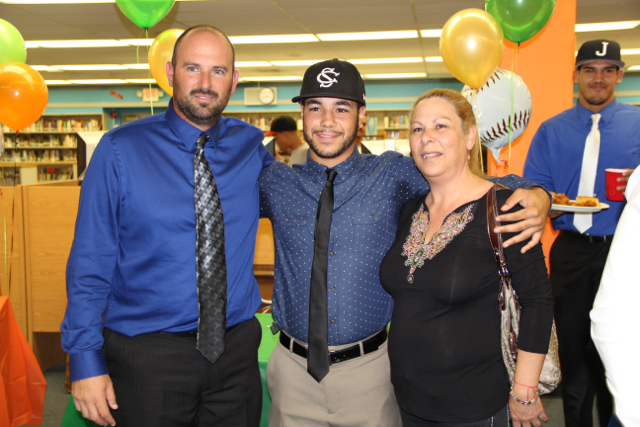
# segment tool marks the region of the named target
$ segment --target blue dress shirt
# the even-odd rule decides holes
[[[334,208],[330,233],[328,267],[328,294],[329,346],[335,346],[356,342],[380,330],[390,321],[393,305],[391,296],[382,288],[379,277],[380,262],[395,239],[398,219],[404,203],[427,191],[428,185],[410,158],[396,152],[386,152],[379,156],[359,154],[356,149],[351,157],[334,168],[338,173],[334,183]],[[326,167],[308,158],[307,162],[289,167],[278,161],[262,171],[259,179],[261,216],[270,218],[273,226],[275,253],[273,301],[272,311],[275,323],[299,341],[308,342],[309,301],[311,273],[314,245],[314,232],[319,199],[326,181]],[[530,186],[517,176],[501,178],[500,182],[513,188]]]
[[[194,197],[194,158],[197,137],[203,132],[179,118],[171,102],[166,112],[119,127],[105,134],[93,155],[82,186],[73,244],[68,260],[66,278],[68,303],[61,327],[63,349],[70,354],[70,381],[106,374],[107,370],[102,353],[102,325],[129,337],[158,331],[181,332],[197,329],[199,315],[196,276],[196,243]],[[261,143],[263,136],[259,130],[236,119],[222,118],[207,133],[210,138],[204,150],[215,179],[223,210],[227,272],[227,326],[232,326],[253,317],[261,301],[253,270],[253,260],[259,209],[258,178],[260,171],[274,161]]]
[[[576,198],[579,185],[585,143],[592,126],[592,112],[579,104],[543,122],[537,131],[531,143],[524,168],[524,177],[541,185],[547,190],[566,194],[571,200]],[[601,118],[598,125],[600,133],[600,147],[595,186],[595,197],[611,207],[593,215],[593,225],[584,233],[595,236],[612,235],[626,202],[610,201],[606,199],[606,183],[605,168],[636,168],[640,163],[640,108],[614,101],[600,112]],[[566,213],[552,220],[552,225],[556,229],[578,232],[573,224],[574,214]]]

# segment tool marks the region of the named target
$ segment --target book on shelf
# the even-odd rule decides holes
[[[53,181],[68,180],[73,178],[73,169],[70,167],[61,168],[57,167],[44,167],[40,169],[38,175],[38,180],[41,182]]]
[[[102,127],[100,121],[96,119],[90,119],[88,118],[83,120],[77,119],[66,119],[44,118],[40,118],[40,119],[25,129],[21,130],[21,133],[36,132],[67,132],[90,131],[94,131],[101,130]],[[15,131],[3,125],[2,128],[3,132],[13,132]]]

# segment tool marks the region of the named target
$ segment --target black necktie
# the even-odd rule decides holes
[[[204,145],[208,139],[207,134],[201,134],[196,143],[196,152],[194,158],[194,198],[196,218],[196,251],[199,315],[197,349],[213,364],[223,352],[226,328],[225,318],[226,310],[226,272],[223,215],[219,197],[214,178],[208,163],[204,155]]]
[[[319,382],[324,378],[329,371],[328,340],[327,279],[328,261],[328,250],[332,213],[334,204],[333,189],[333,182],[338,172],[332,169],[326,169],[328,177],[319,201],[316,223],[314,241],[314,255],[312,267],[310,298],[309,337],[308,356],[308,373]]]

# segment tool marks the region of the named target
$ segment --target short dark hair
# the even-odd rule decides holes
[[[220,36],[224,38],[229,44],[231,48],[232,52],[232,71],[236,70],[235,69],[235,51],[234,47],[230,41],[226,34],[217,28],[209,25],[198,25],[189,28],[182,33],[178,38],[175,44],[173,51],[171,62],[175,70],[176,67],[177,59],[177,53],[180,45],[184,37],[185,37],[190,33],[200,31],[208,31]]]

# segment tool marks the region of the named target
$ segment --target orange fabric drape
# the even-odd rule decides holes
[[[34,355],[15,319],[12,307],[8,297],[0,297],[0,426],[19,427],[26,424],[37,425],[41,423],[46,386],[46,382]]]

